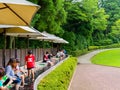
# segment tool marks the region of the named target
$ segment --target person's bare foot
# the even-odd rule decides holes
[[[32,79],[32,82],[34,82],[34,79]]]

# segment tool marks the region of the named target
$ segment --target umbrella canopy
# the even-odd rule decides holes
[[[37,37],[37,36],[41,37],[41,36],[45,37],[46,35],[40,32],[32,27],[24,26],[20,26],[8,27],[4,28],[6,27],[2,27],[6,25],[0,25],[0,32],[4,32],[5,29],[6,31],[6,35],[8,36],[21,37]],[[11,26],[10,24],[9,26]]]
[[[30,38],[33,39],[37,39],[51,42],[58,43],[64,43],[68,44],[70,42],[68,42],[62,38],[56,36],[52,34],[50,34],[44,31],[45,32],[41,32],[46,35],[46,37],[42,37]]]
[[[46,35],[31,27],[25,26],[20,26],[6,25],[0,25],[0,33],[6,34],[4,35],[7,36],[5,35],[9,36],[20,37],[28,37],[26,38],[34,37],[38,37],[36,36],[41,37],[45,37]]]
[[[45,37],[41,37],[29,38],[31,39],[42,40],[52,42],[57,39],[55,35],[51,34],[48,33],[44,31],[45,32],[41,32],[47,36]]]
[[[57,37],[59,38],[52,42],[57,43],[64,43],[66,44],[70,43],[62,38]]]
[[[44,31],[45,32],[41,32],[47,36],[45,37],[37,37],[31,38],[29,39],[39,40],[52,42],[52,45],[51,52],[53,52],[53,43],[63,43],[67,44],[69,43],[65,40],[52,34],[50,34]],[[44,49],[44,46],[43,47]],[[43,52],[44,54],[44,51]]]
[[[27,26],[21,26],[7,25],[0,25],[0,33],[3,33],[5,39],[4,43],[3,56],[3,65],[5,68],[5,62],[6,64],[5,60],[6,54],[6,35],[10,33],[15,34],[19,34],[23,33],[21,34],[26,33],[38,33],[38,31],[31,28]]]
[[[37,5],[25,0],[0,0],[0,18],[1,16],[0,20],[0,24],[4,24],[15,25],[24,25],[22,26],[26,25],[24,26],[28,25],[26,26],[30,25],[32,19],[34,15],[38,10],[38,9],[41,7]]]
[[[36,32],[36,31],[27,26],[21,26],[7,25],[0,25],[0,33],[4,33],[5,31],[5,34],[10,33],[15,33],[13,34],[18,33],[31,33]]]
[[[47,35],[48,39],[50,39],[55,43],[64,43],[68,44],[70,42],[68,42],[62,38],[59,37],[52,34],[50,34],[44,31],[45,32],[41,32],[46,35]],[[41,38],[43,37],[39,37],[37,38]]]
[[[26,37],[27,38],[27,48],[29,48],[29,38],[32,38],[32,37],[46,37],[46,35],[31,27],[31,28],[26,26],[18,26],[18,28],[10,28],[8,29],[8,32],[6,32],[6,34],[7,36],[13,36],[13,37]],[[26,30],[26,32],[23,33],[23,32],[21,32],[21,31]],[[17,30],[20,30],[20,33],[19,32],[17,32]],[[12,30],[15,30],[16,32],[13,32]],[[28,32],[28,31],[31,31],[31,32]],[[13,29],[11,30],[11,29]],[[21,30],[20,29],[21,29]],[[11,31],[11,32],[10,32]]]

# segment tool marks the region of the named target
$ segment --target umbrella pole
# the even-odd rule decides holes
[[[6,61],[5,63],[6,59],[6,30],[5,28],[3,33],[4,37],[4,42],[3,55],[3,61],[2,62],[4,68],[6,63]]]
[[[51,54],[53,54],[53,42],[51,42]]]
[[[62,43],[60,43],[59,45],[60,47],[60,51],[62,48]]]
[[[29,35],[27,35],[27,47],[29,50]]]
[[[44,40],[42,40],[42,44],[43,50],[42,48],[43,51],[42,52],[44,56]]]
[[[17,58],[17,53],[16,42],[16,37],[14,37],[14,46],[15,54],[15,58]]]
[[[60,44],[57,44],[57,51],[61,50],[60,49]]]

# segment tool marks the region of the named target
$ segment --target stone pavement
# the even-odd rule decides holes
[[[120,90],[120,68],[111,67],[96,65],[90,63],[90,58],[99,52],[102,52],[98,50],[96,51],[94,51],[88,54],[82,56],[78,58],[79,63],[74,74],[70,84],[68,90]]]

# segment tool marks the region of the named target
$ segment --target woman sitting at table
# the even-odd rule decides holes
[[[9,78],[13,80],[13,82],[15,85],[15,90],[19,90],[19,89],[21,82],[21,78],[15,75],[14,71],[17,65],[16,60],[15,58],[10,58],[10,59],[5,69],[6,73],[6,74]]]

